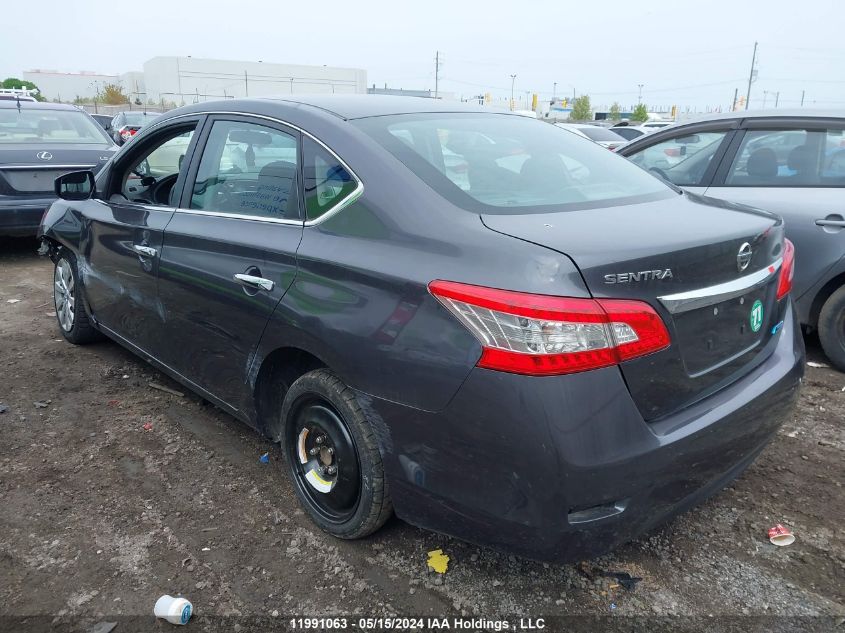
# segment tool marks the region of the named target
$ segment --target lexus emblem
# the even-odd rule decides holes
[[[742,272],[745,271],[751,263],[752,255],[752,250],[749,243],[745,242],[740,247],[736,259],[738,272]]]
[[[41,151],[43,152],[38,152],[36,155],[39,159],[47,161],[51,160],[53,157],[51,153],[47,151]]]

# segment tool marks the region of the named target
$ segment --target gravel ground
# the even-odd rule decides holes
[[[843,500],[845,400],[845,375],[827,367],[809,367],[799,408],[752,467],[728,489],[660,529],[602,558],[562,567],[525,560],[420,530],[394,519],[372,538],[354,542],[337,541],[316,529],[299,508],[281,467],[281,450],[113,343],[74,348],[59,337],[51,299],[52,263],[35,255],[32,240],[0,240],[0,403],[9,409],[0,414],[0,616],[32,631],[64,624],[77,631],[106,619],[119,622],[118,633],[141,621],[143,631],[164,628],[149,615],[156,598],[165,593],[189,596],[197,615],[189,625],[207,630],[224,621],[226,630],[247,630],[249,621],[285,623],[291,615],[495,617],[544,618],[574,631],[579,620],[557,620],[553,617],[610,615],[606,622],[670,623],[672,631],[714,615],[712,622],[735,622],[740,630],[771,630],[788,616],[816,616],[791,622],[818,630],[845,630],[845,504]],[[765,530],[778,521],[792,528],[798,538],[792,546],[777,549],[766,540]],[[446,575],[427,571],[427,552],[439,547],[452,558]],[[624,571],[643,578],[632,592],[619,586],[602,571]],[[809,339],[808,360],[826,363],[816,341]],[[151,380],[186,393],[182,398],[148,387]],[[681,616],[667,620],[626,619],[622,616]],[[11,616],[49,616],[22,621]],[[269,450],[269,465],[257,458]]]

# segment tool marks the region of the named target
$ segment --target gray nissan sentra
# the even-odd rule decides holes
[[[392,513],[415,525],[540,559],[567,560],[601,553],[644,532],[724,487],[755,459],[792,409],[802,377],[804,349],[789,296],[795,258],[777,215],[684,193],[586,139],[522,116],[424,99],[366,96],[328,96],[298,99],[251,99],[199,104],[172,111],[145,128],[98,173],[76,172],[56,179],[57,200],[41,222],[42,250],[55,261],[55,300],[59,326],[66,340],[79,345],[106,335],[224,410],[281,444],[298,499],[319,527],[340,538],[364,537],[379,528]]]

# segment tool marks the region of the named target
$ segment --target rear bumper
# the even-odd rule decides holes
[[[41,218],[48,207],[54,202],[55,198],[23,199],[12,199],[0,199],[0,236],[35,236],[37,232]]]
[[[618,368],[609,368],[567,376],[536,378],[475,369],[447,408],[439,413],[429,413],[362,396],[382,440],[382,448],[396,513],[408,522],[469,541],[513,551],[532,558],[565,561],[598,555],[634,538],[724,487],[747,467],[771,439],[796,400],[803,371],[804,348],[791,306],[777,345],[771,356],[744,378],[700,402],[656,423],[646,423],[632,401]]]

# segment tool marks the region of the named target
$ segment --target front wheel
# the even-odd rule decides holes
[[[314,522],[323,530],[339,538],[352,539],[365,537],[380,528],[393,512],[375,434],[353,391],[326,368],[306,373],[292,384],[282,404],[281,419],[284,428],[283,439],[290,475],[298,498]]]
[[[101,335],[92,325],[85,311],[80,298],[80,288],[78,270],[75,260],[71,254],[64,252],[55,263],[53,292],[56,315],[60,330],[65,338],[73,344],[85,344],[99,339]]]
[[[827,300],[823,306],[819,315],[818,328],[819,338],[823,349],[829,360],[841,371],[845,372],[845,285],[834,292]]]

